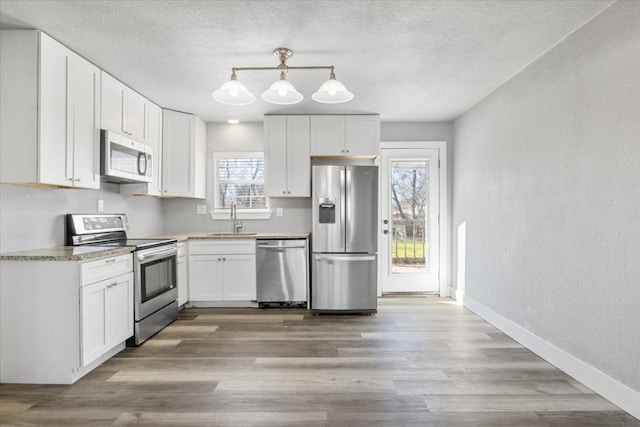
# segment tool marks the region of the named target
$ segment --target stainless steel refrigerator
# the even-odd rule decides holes
[[[312,170],[312,206],[313,212],[311,309],[317,314],[324,312],[344,312],[375,313],[377,309],[377,262],[378,170],[377,166],[313,165]]]

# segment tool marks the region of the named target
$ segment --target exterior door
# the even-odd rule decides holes
[[[439,182],[438,149],[383,149],[381,159],[381,230],[381,253],[382,293],[413,292],[439,292]]]

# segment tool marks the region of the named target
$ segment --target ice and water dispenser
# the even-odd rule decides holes
[[[319,209],[318,215],[318,219],[320,224],[335,224],[336,220],[336,212],[335,214],[336,202],[335,197],[323,197],[319,199],[318,209]]]

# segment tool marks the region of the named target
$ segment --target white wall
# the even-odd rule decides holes
[[[104,202],[104,212],[115,213],[126,213],[129,221],[130,229],[128,234],[132,237],[157,234],[163,231],[161,200],[149,197],[123,196],[119,194],[117,185],[101,183],[102,190],[58,189],[6,184],[0,184],[0,253],[59,246],[63,246],[65,233],[64,222],[64,215],[68,213],[97,213],[97,200],[101,198]]]
[[[455,121],[454,180],[454,243],[457,239],[456,227],[466,227],[466,264],[456,269],[465,276],[467,297],[634,390],[640,390],[640,13],[640,2],[618,1]]]

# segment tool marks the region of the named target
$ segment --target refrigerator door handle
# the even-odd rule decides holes
[[[349,187],[350,176],[347,172],[344,167],[340,171],[341,190],[340,199],[341,199],[340,220],[342,224],[341,229],[341,244],[340,249],[348,252],[348,248],[346,246],[346,242],[349,230],[348,228],[347,211],[348,208],[347,203]]]
[[[344,190],[345,188],[344,207],[345,213],[343,217],[345,220],[345,251],[350,253],[351,249],[350,244],[351,238],[350,234],[351,232],[351,228],[348,222],[355,220],[353,214],[351,205],[352,191],[351,184],[352,186],[352,177],[350,168],[346,167],[345,174],[345,183]]]
[[[318,261],[375,261],[376,258],[375,255],[367,256],[368,255],[358,256],[354,256],[332,255],[314,255],[314,259]]]

